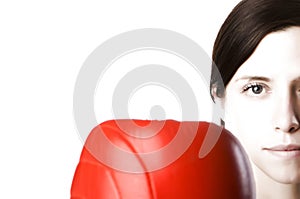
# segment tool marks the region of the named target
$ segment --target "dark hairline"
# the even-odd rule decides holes
[[[299,8],[300,1],[296,0],[287,1],[277,0],[261,1],[263,0],[244,0],[239,3],[232,11],[226,19],[221,27],[214,44],[212,57],[213,61],[212,66],[211,87],[211,91],[213,91],[213,87],[218,87],[216,94],[219,98],[224,96],[224,89],[239,67],[252,55],[259,44],[264,37],[271,33],[285,30],[294,26],[300,27],[300,12]],[[284,1],[289,3],[283,11],[278,14],[278,16],[272,16],[273,12],[282,8],[277,7],[283,4]],[[297,5],[295,10],[299,11],[299,15],[298,13],[287,13],[288,9],[293,9],[294,4]],[[249,23],[244,25],[243,22],[244,19],[240,19],[241,16],[249,19],[244,20]],[[272,5],[273,10],[269,11],[267,5]],[[257,12],[256,6],[264,6],[267,8],[259,8]],[[223,89],[219,84],[224,83]],[[255,13],[250,13],[255,8]],[[221,76],[222,82],[218,76]],[[272,21],[273,18],[278,19]],[[268,19],[271,23],[267,23]],[[254,6],[250,3],[255,3]],[[256,16],[257,13],[260,16]],[[238,55],[238,58],[234,57]]]

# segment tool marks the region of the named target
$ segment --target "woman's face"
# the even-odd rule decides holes
[[[279,182],[286,183],[291,183],[300,182],[300,80],[300,27],[293,27],[285,30],[272,33],[265,37],[251,56],[237,71],[227,86],[225,96],[223,100],[225,111],[225,127],[238,137],[248,153],[253,163],[267,175]]]

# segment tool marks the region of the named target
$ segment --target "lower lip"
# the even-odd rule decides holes
[[[282,158],[293,158],[300,157],[300,150],[283,151],[278,151],[270,150],[266,150],[270,153],[275,156]]]

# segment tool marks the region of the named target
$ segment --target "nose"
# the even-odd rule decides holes
[[[278,131],[286,133],[293,133],[297,132],[300,128],[299,120],[298,115],[299,117],[299,107],[300,103],[296,102],[300,100],[298,98],[288,94],[285,97],[284,93],[283,95],[277,97],[279,98],[274,108],[274,121],[275,131]]]

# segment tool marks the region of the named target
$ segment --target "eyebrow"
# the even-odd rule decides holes
[[[271,80],[271,79],[266,77],[260,76],[243,76],[235,80],[235,82],[242,80],[255,81],[258,81],[256,80],[261,81],[270,82]]]

